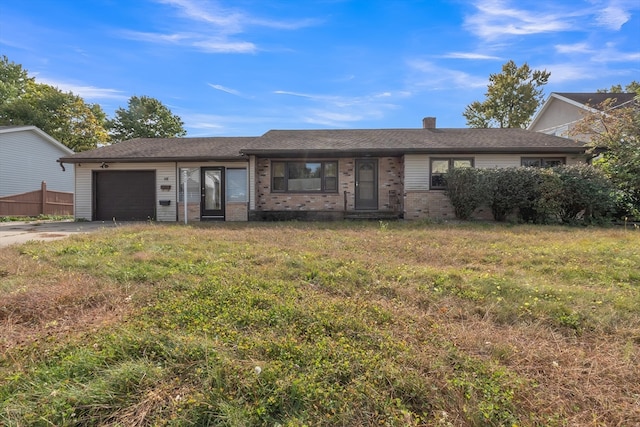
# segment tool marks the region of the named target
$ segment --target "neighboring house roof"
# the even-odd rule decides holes
[[[637,95],[634,93],[554,93],[559,97],[565,98],[576,103],[582,107],[587,107],[597,108],[600,104],[609,99],[614,99],[615,101],[608,105],[613,108],[632,102]]]
[[[241,148],[252,142],[256,137],[195,137],[191,138],[137,138],[78,153],[58,160],[63,163],[100,162],[107,161],[130,162],[186,161],[215,160],[233,160],[242,159]]]
[[[26,131],[35,133],[55,147],[59,150],[66,154],[70,155],[74,153],[73,150],[63,144],[42,130],[35,126],[29,125],[14,125],[10,126],[0,126],[0,134],[8,134],[18,132],[24,132]]]
[[[373,129],[351,130],[272,130],[260,137],[149,138],[141,138],[125,141],[59,159],[64,163],[99,162],[110,161],[131,162],[186,161],[211,160],[241,160],[248,154],[276,156],[291,156],[382,155],[399,155],[405,153],[438,153],[461,154],[484,153],[584,153],[584,145],[571,139],[518,129],[436,129]]]
[[[575,107],[580,111],[591,112],[595,111],[605,100],[612,99],[616,100],[609,105],[612,109],[628,105],[632,103],[636,97],[636,93],[577,93],[553,92],[547,99],[540,110],[535,115],[527,129],[532,130],[536,129],[540,120],[544,117],[546,112],[554,102],[562,102]],[[553,125],[554,128],[571,123],[562,123],[559,122]],[[546,131],[538,129],[538,131]]]

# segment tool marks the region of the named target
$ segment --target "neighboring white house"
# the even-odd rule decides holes
[[[57,161],[60,157],[72,155],[73,151],[40,129],[34,126],[0,126],[0,197],[40,190],[42,181],[46,182],[48,190],[74,193],[74,164],[65,165],[66,172]]]
[[[633,93],[557,93],[553,92],[549,97],[535,116],[527,130],[563,137],[571,137],[570,132],[577,122],[581,120],[586,113],[597,111],[601,103],[609,99],[616,99],[609,107],[616,108],[627,106],[632,103],[636,95]]]

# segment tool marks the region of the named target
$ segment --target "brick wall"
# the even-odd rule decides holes
[[[454,210],[448,198],[443,191],[433,190],[432,191],[425,190],[421,191],[409,191],[404,194],[404,201],[405,205],[404,216],[405,219],[424,219],[428,218],[435,219],[455,219]],[[472,215],[472,219],[485,220],[492,220],[493,216],[489,207],[485,206],[481,206],[480,208],[476,209]]]
[[[188,203],[187,208],[187,218],[188,222],[196,221],[200,221],[200,203]],[[184,202],[178,202],[178,222],[184,222]]]
[[[261,158],[257,162],[256,185],[256,210],[261,211],[343,211],[345,207],[345,191],[346,193],[346,210],[351,211],[355,210],[355,158],[344,158],[338,160],[338,193],[272,193],[270,188],[271,180],[270,159]],[[388,210],[401,209],[402,201],[402,184],[403,169],[402,158],[395,157],[378,158],[378,193],[380,210]],[[398,196],[391,201],[389,196],[392,191]]]
[[[238,202],[227,202],[225,206],[225,221],[248,221],[248,203]]]
[[[225,205],[225,221],[248,221],[248,204],[243,202],[227,202]],[[200,221],[200,203],[189,203],[187,207],[187,215],[188,222]],[[178,222],[184,222],[184,204],[180,201],[178,204]]]
[[[404,219],[411,219],[440,218],[451,219],[456,218],[449,200],[443,191],[430,191],[424,190],[422,191],[409,191],[404,194]]]

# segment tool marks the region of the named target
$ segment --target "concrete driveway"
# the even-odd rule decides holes
[[[0,222],[0,248],[14,244],[24,243],[31,240],[39,240],[46,241],[64,238],[74,234],[90,232],[105,228],[114,228],[119,225],[112,223],[98,221],[94,222],[52,221],[30,221],[26,222]]]

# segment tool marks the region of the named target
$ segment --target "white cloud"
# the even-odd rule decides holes
[[[157,32],[120,31],[120,35],[126,38],[149,43],[168,44],[173,44],[181,46],[189,46],[207,53],[229,53],[244,54],[257,52],[258,48],[255,43],[245,40],[236,40],[231,37],[244,33],[247,27],[252,26],[266,27],[281,30],[294,30],[318,24],[319,20],[307,18],[295,21],[284,21],[256,18],[240,10],[234,10],[221,7],[216,1],[172,0],[156,0],[156,2],[170,6],[178,10],[179,14],[186,19],[181,21],[170,16],[166,19],[176,31],[167,33]]]
[[[93,86],[59,81],[38,76],[38,83],[46,84],[55,87],[64,92],[71,92],[76,95],[78,95],[86,100],[119,99],[117,100],[128,99],[128,96],[121,91],[116,89],[106,88],[101,88]]]
[[[599,11],[596,15],[596,21],[602,26],[612,30],[618,31],[630,19],[631,15],[629,11],[621,4],[615,1],[614,1]]]
[[[318,94],[314,94],[277,90],[273,94],[293,96],[305,99],[314,104],[295,108],[293,115],[298,116],[294,121],[333,127],[343,127],[358,121],[374,119],[378,120],[384,117],[385,113],[398,107],[393,101],[394,98],[405,97],[407,93],[401,92],[396,93],[388,91],[377,92],[373,94],[354,97]]]
[[[497,56],[488,55],[479,53],[467,52],[451,52],[440,57],[445,58],[459,59],[480,60],[500,60],[501,58]]]
[[[553,32],[569,30],[571,26],[564,13],[543,12],[546,8],[542,7],[537,10],[520,9],[510,6],[509,2],[504,0],[480,0],[475,3],[476,13],[466,17],[464,25],[468,30],[484,39],[494,40],[506,35],[523,35]]]
[[[257,51],[257,47],[251,42],[233,41],[226,38],[216,37],[218,38],[210,37],[196,33],[183,33],[165,34],[145,32],[127,31],[121,31],[120,34],[124,37],[133,40],[159,44],[172,44],[186,46],[190,46],[202,51],[212,53],[253,53]]]
[[[563,4],[555,1],[497,0],[477,0],[474,4],[476,10],[465,18],[464,27],[484,40],[496,40],[503,36],[516,35],[526,35],[570,31],[588,31],[594,24],[612,30],[617,31],[631,19],[631,9],[640,9],[640,4],[635,0],[590,0],[591,6],[579,7],[572,3]]]
[[[294,30],[311,26],[316,25],[322,21],[310,18],[301,19],[294,21],[286,21],[258,18],[239,10],[226,9],[220,6],[218,2],[212,1],[174,0],[155,0],[161,3],[173,6],[181,10],[186,17],[194,21],[204,22],[214,25],[224,32],[229,34],[242,32],[244,27],[251,25],[286,30]]]
[[[584,53],[591,53],[594,51],[592,47],[586,43],[577,43],[573,44],[559,44],[554,46],[557,52],[561,54]]]
[[[320,98],[320,97],[302,93],[287,91],[279,90],[277,90],[273,92],[274,94],[283,95],[288,95],[297,97],[308,98],[312,98],[310,99],[316,98]]]
[[[429,61],[421,60],[412,60],[407,63],[414,73],[413,80],[413,85],[421,87],[426,87],[431,90],[436,90],[456,88],[474,88],[485,87],[488,82],[487,77],[477,77],[462,71],[441,67]]]
[[[640,68],[640,51],[632,52],[620,52],[617,47],[614,43],[607,43],[604,48],[600,49],[597,53],[592,59],[592,61],[597,62],[605,63],[612,62],[636,62],[638,65],[636,69]]]
[[[242,96],[239,91],[220,85],[215,84],[207,83],[207,85],[217,90],[238,96]]]

